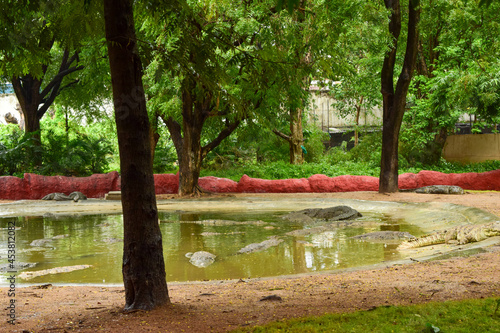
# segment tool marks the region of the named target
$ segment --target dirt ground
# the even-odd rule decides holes
[[[324,273],[286,277],[261,279],[214,281],[183,284],[169,283],[170,304],[149,312],[141,311],[126,314],[122,312],[124,301],[123,287],[75,287],[35,286],[16,289],[16,325],[5,324],[5,316],[0,324],[1,332],[214,332],[223,332],[240,327],[249,327],[290,318],[371,309],[375,307],[389,305],[405,305],[428,302],[500,296],[500,244],[486,248],[487,252],[469,257],[427,262],[416,262],[411,264],[348,272]],[[306,194],[312,196],[384,201],[417,202],[441,201],[476,207],[500,216],[500,192],[477,192],[460,195],[439,195],[404,193],[384,195],[373,192],[351,192],[349,193]],[[0,303],[5,315],[8,304],[7,288],[0,288]],[[269,300],[260,300],[270,295],[277,295]]]

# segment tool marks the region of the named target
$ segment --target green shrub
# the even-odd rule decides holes
[[[2,126],[0,133],[0,175],[10,175],[21,176],[25,173],[34,173],[46,175],[87,176],[96,173],[103,173],[108,171],[109,163],[108,158],[113,152],[112,145],[108,140],[81,133],[70,135],[61,134],[50,129],[42,132],[42,145],[36,143],[33,138],[33,134],[26,135],[16,126]],[[35,154],[41,157],[41,164],[35,164]]]
[[[382,132],[373,132],[361,136],[359,140],[359,144],[353,148],[349,151],[349,155],[352,161],[359,162],[367,163],[374,167],[379,167],[381,159],[382,136]]]
[[[34,142],[34,135],[24,135],[24,132],[16,125],[6,125],[4,126],[0,126],[0,175],[10,175],[22,177],[25,172],[36,172],[37,168],[33,161],[34,161],[33,156],[37,153],[42,153],[43,148]]]
[[[107,140],[99,138],[94,138],[87,135],[81,134],[69,139],[64,135],[58,135],[50,131],[45,136],[43,159],[41,174],[50,175],[83,176],[88,176],[97,173],[103,173],[107,171],[109,163],[108,164],[107,155],[112,153],[111,145]]]
[[[324,142],[329,140],[329,135],[318,128],[309,126],[304,130],[304,140],[305,138],[304,146],[307,152],[304,156],[305,162],[318,162],[322,160],[324,156],[325,148]]]
[[[177,156],[171,140],[167,140],[161,139],[166,136],[161,136],[159,141],[156,147],[155,152],[153,164],[153,172],[158,174],[163,173],[171,173],[176,168],[174,164],[177,160]]]

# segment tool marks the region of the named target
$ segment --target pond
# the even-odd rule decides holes
[[[223,200],[171,200],[158,203],[167,277],[167,281],[184,281],[226,279],[242,279],[335,270],[374,265],[384,262],[392,262],[408,257],[408,253],[397,251],[398,242],[370,242],[353,239],[353,236],[380,230],[405,231],[418,236],[443,226],[465,223],[482,223],[495,217],[478,209],[446,204],[400,204],[394,203],[315,199],[280,199],[242,198]],[[90,265],[90,268],[65,273],[46,275],[28,279],[18,278],[18,282],[32,284],[48,283],[67,284],[118,284],[122,282],[121,270],[123,229],[122,216],[116,213],[116,204],[90,200],[84,203],[43,203],[32,201],[17,206],[0,205],[4,216],[0,218],[0,264],[5,268],[8,246],[8,225],[15,221],[16,251],[16,261],[36,266],[19,269],[17,273],[44,270],[63,266]],[[329,207],[337,205],[348,205],[360,211],[364,215],[357,219],[355,226],[334,228],[311,234],[295,235],[291,231],[314,227],[301,223],[284,220],[282,216],[290,211],[314,207]],[[217,255],[214,263],[206,267],[198,267],[191,264],[186,254],[198,251],[206,251]],[[239,250],[250,244],[263,242],[274,237],[279,238],[281,242],[264,250],[250,253],[238,253]],[[4,277],[8,277],[8,272],[4,269],[0,273]],[[100,214],[88,214],[93,211]]]

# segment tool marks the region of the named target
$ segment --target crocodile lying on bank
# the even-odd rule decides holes
[[[413,240],[409,240],[402,243],[398,246],[398,249],[405,249],[416,248],[430,245],[446,243],[453,243],[464,244],[472,242],[478,242],[494,236],[500,236],[500,221],[491,222],[482,224],[457,226],[452,228],[427,235],[421,237]]]
[[[63,194],[65,193],[61,193],[55,192],[57,193],[51,193],[43,197],[42,200],[66,201],[73,200],[74,202],[78,202],[80,200],[87,200],[87,198],[83,193],[76,191],[71,193],[68,195]]]
[[[414,189],[401,189],[400,192],[411,192],[429,194],[464,194],[464,190],[461,187],[452,185],[429,185],[431,186],[426,186]]]

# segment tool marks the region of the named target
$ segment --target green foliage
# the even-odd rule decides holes
[[[158,142],[156,147],[155,152],[153,163],[153,172],[157,174],[164,173],[168,173],[177,172],[176,168],[174,165],[177,159],[177,156],[172,142],[166,132],[167,132],[165,128],[157,128],[160,132],[160,138]]]
[[[304,156],[306,162],[318,162],[322,160],[324,155],[325,147],[324,143],[329,141],[329,135],[313,125],[307,125],[304,130],[304,140],[305,138],[304,146],[307,152]]]
[[[378,176],[380,172],[379,167],[373,168],[366,163],[349,161],[343,161],[336,164],[331,164],[325,160],[318,163],[305,163],[301,165],[297,165],[291,164],[287,161],[283,161],[256,163],[239,166],[235,166],[230,169],[206,170],[202,170],[202,176],[214,176],[228,178],[237,181],[245,174],[250,177],[265,179],[278,179],[301,178],[307,178],[315,174],[323,174],[332,177],[344,175],[359,175]]]
[[[277,332],[387,332],[465,332],[499,332],[500,318],[495,312],[495,304],[498,304],[498,298],[458,301],[438,302],[409,306],[389,306],[379,307],[371,311],[359,311],[351,313],[331,314],[318,317],[311,317],[272,323],[262,326],[238,329],[232,332],[264,332],[268,333]]]
[[[96,173],[104,173],[110,170],[109,164],[113,156],[118,157],[115,132],[111,122],[102,121],[84,126],[77,122],[69,120],[68,110],[56,106],[56,110],[51,117],[46,117],[42,123],[42,144],[37,144],[33,138],[34,134],[26,134],[15,125],[0,126],[0,174],[21,176],[25,173],[34,173],[48,175],[87,176]],[[36,156],[42,156],[42,165],[36,166],[34,162]]]
[[[329,163],[334,164],[349,161],[366,165],[372,168],[377,168],[380,166],[382,133],[379,130],[378,132],[366,133],[361,133],[359,144],[349,151],[346,150],[347,142],[345,142],[341,147],[333,147],[328,150],[326,157],[326,159]]]
[[[82,176],[88,176],[97,173],[105,173],[108,169],[108,164],[107,155],[112,153],[111,145],[106,139],[96,138],[83,134],[78,134],[69,139],[66,135],[57,134],[49,130],[45,134],[43,158],[43,164],[39,171],[40,174],[49,175]]]
[[[366,162],[373,166],[380,166],[382,143],[382,134],[381,130],[376,132],[370,133],[364,135],[359,139],[360,143],[350,151],[354,161]]]
[[[419,75],[414,79],[410,106],[405,115],[400,139],[401,143],[400,152],[409,165],[425,165],[439,163],[446,135],[453,133],[455,123],[463,116],[475,118],[472,129],[473,133],[480,132],[483,126],[498,123],[500,118],[500,64],[498,60],[500,41],[498,37],[500,33],[500,26],[496,19],[500,6],[498,2],[486,7],[479,7],[476,1],[464,2],[437,1],[437,2],[422,2],[422,21],[420,27],[422,48],[417,69]]]
[[[2,125],[0,128],[0,175],[10,175],[21,176],[26,172],[35,172],[36,170],[33,162],[34,160],[33,156],[38,152],[42,152],[42,148],[38,145],[36,145],[33,138],[35,133],[24,135],[17,125]]]

